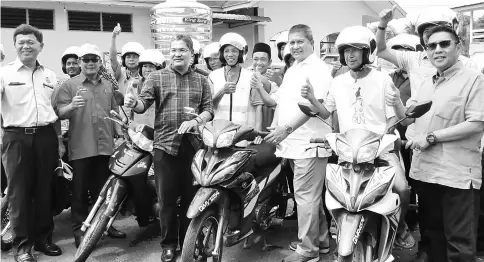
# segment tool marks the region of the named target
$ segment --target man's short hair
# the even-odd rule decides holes
[[[311,42],[314,42],[313,36],[311,28],[307,25],[302,24],[298,24],[291,27],[291,28],[289,31],[289,35],[293,33],[300,32],[304,34],[307,39]]]
[[[16,36],[19,35],[28,35],[33,34],[40,43],[43,43],[43,35],[41,31],[37,28],[33,26],[25,24],[20,24],[15,30],[13,36],[13,40],[15,44],[16,40]]]
[[[460,40],[456,32],[451,28],[447,26],[439,25],[440,26],[436,26],[431,29],[428,34],[428,38],[430,39],[430,38],[433,34],[441,32],[445,32],[449,33],[452,37],[452,38],[456,43],[457,45],[460,41]]]
[[[180,40],[186,43],[187,46],[193,55],[194,52],[193,45],[193,42],[191,38],[187,35],[177,35],[170,41],[170,45],[173,41],[178,41]]]

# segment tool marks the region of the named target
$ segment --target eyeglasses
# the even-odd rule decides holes
[[[85,63],[94,62],[92,63],[97,63],[99,62],[99,58],[81,58],[81,60]]]
[[[431,43],[428,43],[427,46],[426,46],[428,50],[435,50],[437,47],[437,45],[441,47],[442,48],[448,48],[451,44],[454,41],[450,40],[443,40],[443,41]]]

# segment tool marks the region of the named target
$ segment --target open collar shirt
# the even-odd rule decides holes
[[[65,81],[60,88],[56,100],[56,109],[69,105],[72,101],[72,98],[76,95],[79,88],[84,88],[88,91],[81,93],[86,102],[84,106],[73,111],[69,118],[69,154],[70,160],[74,160],[101,155],[111,155],[114,150],[114,125],[115,123],[104,117],[110,117],[110,110],[119,111],[113,92],[114,90],[112,83],[102,77],[95,83],[87,79],[85,75],[81,74]]]
[[[476,71],[466,67],[460,61],[439,75],[435,75],[424,82],[416,94],[412,95],[407,104],[429,100],[433,102],[430,111],[415,120],[415,135],[421,135],[451,127],[467,121],[472,122],[484,122],[484,76]],[[460,189],[480,189],[482,180],[481,154],[479,150],[482,132],[459,140],[438,143],[429,147],[422,151],[414,151],[410,176],[414,179],[429,183],[433,183]]]
[[[171,155],[177,156],[179,151],[183,135],[178,134],[177,130],[184,121],[192,120],[194,117],[183,113],[183,107],[189,107],[194,108],[197,114],[207,111],[213,115],[213,109],[211,89],[206,77],[196,72],[189,68],[187,73],[181,74],[174,70],[170,67],[150,73],[144,84],[139,98],[143,102],[145,110],[155,103],[155,122],[154,127],[155,133],[154,148],[159,149]]]
[[[0,85],[1,116],[3,120],[3,127],[28,127],[43,126],[54,123],[58,118],[54,111],[52,104],[55,86],[57,81],[55,73],[37,62],[36,68],[32,69],[27,67],[18,59],[2,67],[0,75],[1,87]]]

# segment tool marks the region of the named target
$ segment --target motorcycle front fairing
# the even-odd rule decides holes
[[[326,181],[327,190],[325,199],[327,207],[338,223],[338,253],[343,256],[351,254],[362,233],[370,230],[371,237],[381,239],[378,251],[378,257],[382,259],[388,257],[391,247],[385,243],[393,243],[400,215],[400,200],[398,195],[391,192],[395,178],[395,168],[391,166],[375,166],[374,161],[378,156],[389,151],[397,137],[393,135],[378,135],[366,130],[349,130],[343,134],[328,134],[327,139],[333,150],[338,153],[340,164],[327,164]],[[381,223],[381,236],[376,236],[377,231],[365,228],[376,223]],[[382,218],[380,222],[378,215]]]

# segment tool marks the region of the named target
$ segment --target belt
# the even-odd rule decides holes
[[[54,127],[54,124],[50,124],[43,126],[25,127],[5,127],[4,130],[8,132],[14,132],[23,133],[29,135],[35,134],[42,131],[49,129]]]

